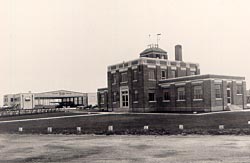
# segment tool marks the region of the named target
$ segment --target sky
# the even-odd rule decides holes
[[[136,59],[143,50],[151,43],[156,43],[156,34],[161,33],[159,46],[168,52],[170,60],[174,60],[174,47],[177,43],[182,45],[184,61],[200,63],[201,74],[212,74],[242,76],[246,77],[248,89],[250,85],[250,17],[250,0],[141,0],[36,0],[0,0],[0,74],[0,104],[3,104],[3,94],[26,92],[40,92],[64,89],[83,92],[96,92],[98,88],[107,86],[107,66],[125,61]],[[151,37],[151,42],[149,40],[149,33]]]

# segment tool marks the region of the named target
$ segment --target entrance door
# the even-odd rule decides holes
[[[229,104],[230,106],[231,102],[231,89],[229,88],[227,88],[227,104]]]
[[[120,91],[120,104],[121,108],[129,108],[129,93],[128,89],[124,90],[126,89]]]

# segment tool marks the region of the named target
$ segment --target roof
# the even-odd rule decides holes
[[[153,53],[158,54],[163,54],[167,55],[167,52],[164,50],[158,47],[151,47],[144,50],[144,51],[140,53],[140,55],[144,55],[147,54],[152,53],[155,54]]]
[[[174,82],[187,81],[194,80],[209,79],[222,79],[237,80],[245,80],[245,77],[235,76],[218,75],[216,75],[210,74],[207,74],[203,75],[198,75],[186,76],[174,78],[166,79],[158,82],[161,84]]]
[[[88,94],[84,93],[71,91],[63,90],[59,90],[55,91],[45,92],[40,93],[36,93],[35,96],[37,98],[50,98],[61,97],[59,98],[64,97],[76,97],[85,96]]]

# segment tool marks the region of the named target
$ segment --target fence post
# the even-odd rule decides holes
[[[224,125],[219,125],[219,129],[222,130],[224,129]]]
[[[19,132],[23,132],[23,128],[21,127],[19,127],[18,130]]]
[[[80,133],[81,133],[81,127],[77,127],[77,132]]]
[[[48,133],[52,133],[52,127],[48,127],[47,130]]]
[[[113,130],[113,126],[108,126],[108,131],[112,132]]]

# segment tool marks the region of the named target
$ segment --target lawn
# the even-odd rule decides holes
[[[53,133],[76,133],[76,127],[82,127],[82,133],[91,134],[110,134],[107,130],[108,126],[111,125],[113,126],[115,134],[177,134],[181,133],[194,134],[250,134],[250,125],[248,125],[248,121],[250,121],[250,112],[226,112],[224,113],[217,114],[197,115],[181,115],[161,114],[163,115],[155,114],[117,114],[99,115],[95,115],[87,117],[75,117],[59,119],[55,119],[34,121],[26,122],[4,123],[0,123],[0,133],[17,133],[18,127],[23,127],[24,130],[23,133],[47,133],[47,127],[53,127]],[[142,127],[146,125],[150,126],[148,131],[144,131]],[[225,129],[223,130],[218,130],[218,125],[224,125]],[[184,125],[184,130],[179,130],[178,127],[180,124]]]

